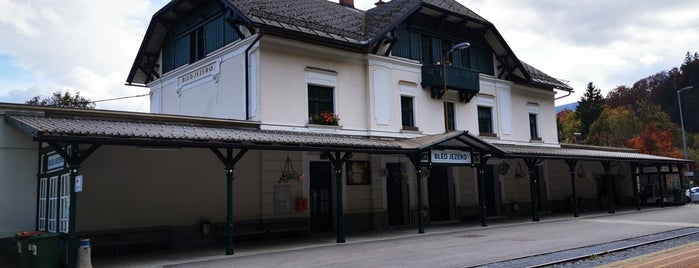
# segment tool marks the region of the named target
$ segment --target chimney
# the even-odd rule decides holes
[[[577,132],[575,133],[574,134],[574,143],[577,144],[582,144],[583,142],[582,133]]]
[[[376,8],[377,7],[381,6],[385,4],[386,3],[381,0],[379,0],[379,1],[375,3]]]
[[[339,0],[339,4],[342,6],[353,8],[354,8],[354,0]]]

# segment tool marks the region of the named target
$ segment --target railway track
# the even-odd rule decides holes
[[[699,234],[699,228],[693,227],[654,234],[628,239],[620,240],[602,244],[583,247],[532,256],[482,265],[476,267],[526,267],[531,268],[556,266],[592,258],[600,258],[611,253],[620,252],[648,245],[656,244],[671,240]]]

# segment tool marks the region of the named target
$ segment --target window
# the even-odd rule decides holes
[[[58,175],[53,177],[49,178],[49,194],[48,201],[49,199],[48,208],[48,222],[47,231],[50,232],[55,233],[57,228],[56,224],[57,220],[58,202]]]
[[[70,173],[60,175],[60,185],[61,183],[60,191],[60,204],[59,227],[59,232],[64,233],[69,233],[69,225],[70,203],[70,195],[71,191],[70,184],[71,178]]]
[[[163,73],[168,72],[178,67],[203,59],[210,53],[241,38],[238,35],[230,25],[226,23],[223,16],[218,16],[212,19],[187,30],[169,38],[163,45],[162,59]]]
[[[529,114],[529,118],[530,134],[532,140],[540,140],[540,138],[538,132],[537,118],[537,114]]]
[[[478,109],[478,117],[479,129],[480,135],[493,136],[494,136],[493,128],[492,113],[492,109],[491,107],[487,107],[479,106]]]
[[[401,96],[401,113],[402,125],[403,129],[408,130],[417,130],[417,127],[415,126],[414,109],[413,104],[414,106],[414,98],[407,96]]]
[[[331,87],[320,86],[314,85],[308,85],[308,109],[309,115],[317,114],[328,111],[329,112],[334,113],[334,98],[333,94],[334,89]]]
[[[38,228],[39,231],[46,231],[46,214],[47,196],[48,178],[41,178],[39,184],[39,199],[38,210],[39,208],[38,217],[39,217]]]
[[[455,110],[454,103],[448,102],[444,102],[444,109],[445,127],[446,131],[452,131],[456,130],[455,123]]]

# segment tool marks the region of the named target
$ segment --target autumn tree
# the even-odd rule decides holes
[[[595,145],[619,147],[624,146],[626,141],[638,135],[642,132],[644,126],[635,114],[625,107],[610,108],[605,106],[601,114],[596,121],[592,124],[588,138],[586,139],[586,143]]]
[[[569,111],[567,112],[563,111],[558,113],[557,118],[558,123],[559,121],[559,126],[558,130],[559,134],[559,142],[570,143],[575,143],[575,134],[580,132],[582,128],[582,123],[577,116],[577,112],[573,111],[573,112]]]
[[[640,135],[628,140],[626,143],[627,147],[638,149],[641,153],[664,156],[676,158],[683,158],[683,152],[673,146],[672,139],[673,141],[673,132],[661,130],[655,122],[647,125],[645,129]]]
[[[592,82],[589,82],[585,90],[585,92],[580,101],[578,101],[578,106],[576,110],[576,116],[580,121],[582,125],[581,132],[585,139],[589,133],[590,127],[594,122],[600,115],[603,109],[605,101],[601,94],[601,90],[595,86]]]
[[[67,90],[64,94],[60,91],[56,91],[49,97],[35,96],[25,103],[31,105],[45,106],[49,106],[71,108],[75,108],[94,109],[97,105],[89,99],[82,97],[78,91],[74,96]]]

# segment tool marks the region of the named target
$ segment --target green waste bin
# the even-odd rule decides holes
[[[31,231],[27,232],[21,232],[16,235],[17,244],[20,263],[20,268],[31,267],[59,267],[59,235],[50,233]]]

